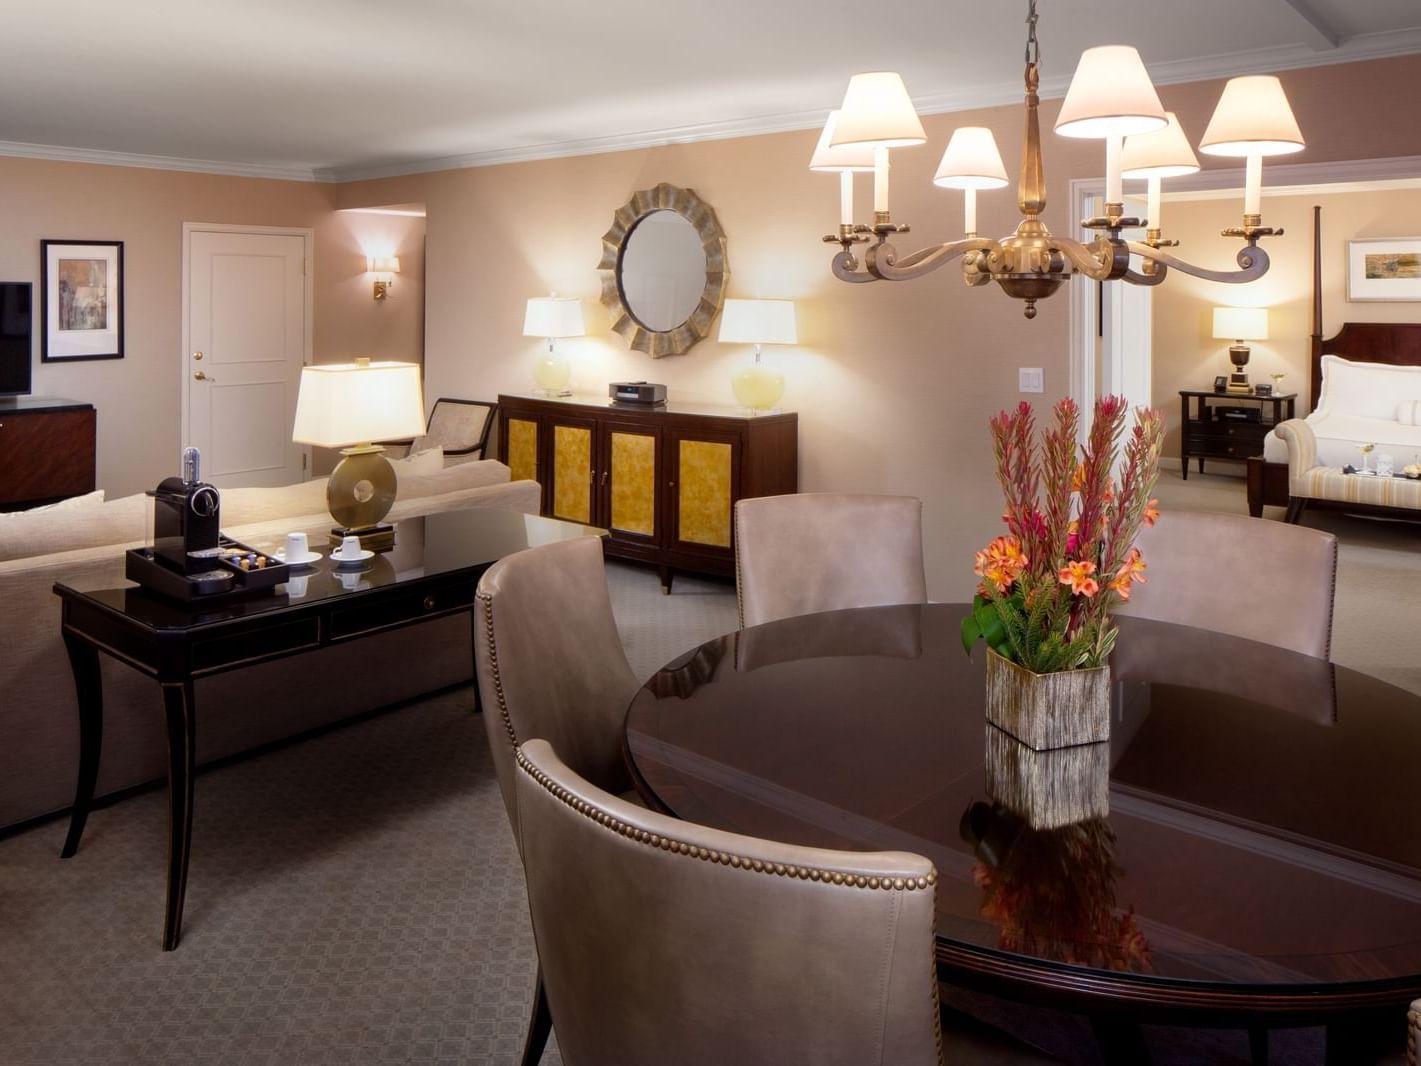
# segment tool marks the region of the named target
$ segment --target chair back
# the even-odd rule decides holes
[[[723,1066],[736,1063],[926,1066],[942,1062],[934,955],[935,870],[927,858],[903,852],[861,853],[802,848],[731,834],[675,820],[617,800],[573,773],[544,741],[531,740],[516,753],[519,830],[535,939],[558,1045],[567,1066]]]
[[[434,404],[422,445],[442,447],[447,460],[485,458],[490,429],[494,423],[498,405],[494,402],[440,397]]]
[[[926,602],[926,590],[921,531],[921,500],[909,497],[816,493],[742,499],[736,503],[736,575],[740,623],[743,628],[786,617],[848,608]]]
[[[484,574],[478,586],[475,649],[478,683],[493,761],[515,836],[519,827],[514,790],[514,755],[517,744],[534,737],[550,740],[579,774],[614,794],[632,787],[622,756],[623,717],[639,685],[626,658],[612,613],[599,538],[585,537],[532,548],[501,559]]]
[[[1136,542],[1146,562],[1146,582],[1135,587],[1130,602],[1120,607],[1121,613],[1209,629],[1326,659],[1330,651],[1338,544],[1333,534],[1274,521],[1215,512],[1166,511],[1153,527],[1142,528]]]

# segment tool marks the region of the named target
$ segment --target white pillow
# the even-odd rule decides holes
[[[391,461],[396,471],[397,478],[403,478],[407,476],[424,476],[436,473],[444,468],[444,454],[442,446],[436,446],[415,452],[404,458]]]
[[[25,515],[60,510],[69,510],[93,506],[101,504],[105,501],[105,490],[99,489],[89,493],[64,499],[55,503],[14,512],[0,512],[0,520],[15,519]]]
[[[1421,416],[1421,403],[1411,400],[1406,400],[1398,404],[1396,410],[1396,421],[1404,425],[1413,426],[1421,424],[1418,420]]]
[[[1421,366],[1402,366],[1346,360],[1334,355],[1324,355],[1321,360],[1322,386],[1317,409],[1318,414],[1347,415],[1397,421],[1398,401],[1421,401]]]

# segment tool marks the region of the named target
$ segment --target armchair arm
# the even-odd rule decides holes
[[[1278,436],[1288,447],[1289,483],[1292,494],[1298,494],[1303,476],[1317,465],[1317,446],[1315,434],[1311,425],[1302,419],[1290,419],[1279,424],[1275,430]]]

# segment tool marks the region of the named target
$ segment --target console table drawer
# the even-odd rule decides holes
[[[335,642],[454,611],[470,609],[474,603],[475,583],[463,584],[424,591],[415,590],[382,599],[377,603],[340,609],[332,612],[330,624],[330,640]]]
[[[1236,458],[1243,459],[1263,454],[1263,441],[1261,437],[1254,439],[1242,438],[1242,439],[1190,436],[1187,442],[1190,456],[1209,458]]]
[[[283,624],[268,626],[218,638],[193,641],[191,649],[192,670],[195,675],[221,667],[227,667],[270,656],[318,648],[320,642],[319,621],[313,617]]]
[[[1191,441],[1222,441],[1233,440],[1261,442],[1272,428],[1272,424],[1258,423],[1216,421],[1192,423],[1186,427]]]

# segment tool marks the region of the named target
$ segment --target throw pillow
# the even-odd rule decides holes
[[[404,458],[391,461],[396,471],[397,478],[402,479],[408,476],[425,476],[436,473],[444,468],[444,455],[442,446],[435,446],[416,452]]]
[[[1406,400],[1397,405],[1396,420],[1403,425],[1414,426],[1421,424],[1421,403],[1413,400]]]

